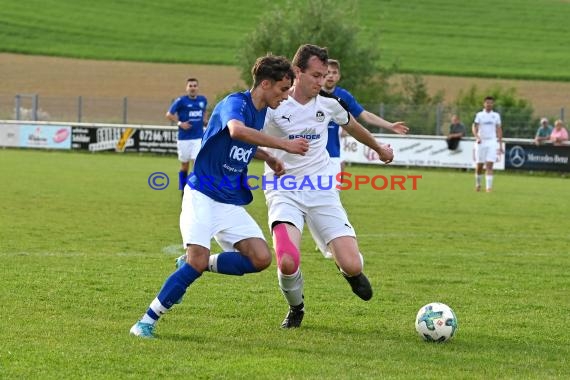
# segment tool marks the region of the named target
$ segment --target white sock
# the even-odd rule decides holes
[[[219,254],[209,255],[208,270],[211,272],[218,273],[217,262],[219,255]]]
[[[153,312],[159,317],[161,316],[168,311],[168,309],[162,305],[158,299],[159,298],[155,298],[151,303],[149,307],[152,311]],[[145,313],[141,319],[140,321],[143,323],[147,323],[154,324],[157,322],[157,319],[153,318],[153,316],[149,315],[150,311],[146,313]]]
[[[294,274],[290,275],[285,275],[278,269],[278,275],[279,285],[281,290],[289,305],[293,306],[297,306],[303,303],[303,277],[299,268]]]
[[[487,190],[492,189],[493,177],[493,175],[486,175],[486,188]]]
[[[475,175],[476,182],[476,186],[479,187],[481,186],[482,179],[482,175],[478,174]]]

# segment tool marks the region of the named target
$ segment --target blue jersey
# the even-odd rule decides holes
[[[351,93],[344,89],[338,86],[337,85],[331,94],[343,100],[346,105],[349,112],[356,118],[360,116],[364,110],[364,109],[357,101]],[[330,157],[340,157],[340,140],[339,135],[340,129],[339,125],[331,121],[328,125],[328,137],[326,149],[329,153]]]
[[[257,146],[231,138],[227,125],[230,120],[235,119],[240,121],[248,127],[258,130],[263,129],[267,107],[257,111],[252,101],[250,91],[230,94],[215,106],[202,140],[202,145],[195,162],[193,173],[189,174],[188,185],[192,188],[198,190],[218,202],[239,205],[249,204],[253,199],[251,191],[247,185],[247,168],[249,163],[253,158],[257,150]]]
[[[207,107],[207,101],[206,97],[199,95],[193,99],[186,95],[184,95],[176,99],[169,108],[168,112],[172,114],[177,114],[178,120],[181,122],[190,122],[192,128],[185,130],[179,127],[178,130],[178,140],[200,139],[203,135],[204,117]]]

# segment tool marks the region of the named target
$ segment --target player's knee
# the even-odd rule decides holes
[[[261,271],[269,267],[271,263],[272,259],[271,253],[270,253],[269,249],[267,249],[263,251],[265,252],[259,252],[261,253],[257,254],[253,263],[256,269],[260,271]]]
[[[195,250],[188,247],[186,257],[186,262],[196,270],[200,272],[204,272],[208,267],[209,253],[208,249],[204,251],[200,250]]]
[[[278,265],[279,269],[283,274],[287,275],[291,275],[295,273],[298,269],[299,265],[298,261],[295,261],[293,257],[292,257],[287,254],[281,256],[281,260],[278,260]]]
[[[341,266],[340,267],[343,272],[349,276],[355,276],[359,275],[362,271],[362,267],[358,264],[359,265],[351,263],[349,264],[345,264]]]
[[[191,266],[197,271],[201,273],[205,271],[207,269],[208,263],[207,259],[197,258],[193,257],[189,257],[187,256],[186,262]]]
[[[287,232],[286,225],[282,223],[277,225],[273,228],[275,244],[275,249],[278,267],[283,274],[293,274],[298,270],[300,262],[300,254],[299,250],[291,240]]]
[[[343,262],[338,264],[342,271],[349,276],[355,276],[361,273],[363,269],[363,259],[361,254],[359,254],[358,257],[355,257],[348,260],[343,260]]]

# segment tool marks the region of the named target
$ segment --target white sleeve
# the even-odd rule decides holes
[[[267,110],[265,117],[264,126],[262,129],[262,131],[266,130],[269,124],[272,122],[273,118],[273,109],[272,109],[268,107]]]
[[[333,104],[331,112],[332,120],[337,124],[341,126],[348,124],[350,116],[348,111],[337,101],[336,100]]]

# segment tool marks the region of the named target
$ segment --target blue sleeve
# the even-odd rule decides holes
[[[225,103],[221,110],[220,115],[221,120],[222,124],[222,130],[226,126],[229,121],[235,119],[240,121],[246,125],[246,121],[244,113],[246,108],[246,100],[237,94],[227,98]]]
[[[178,110],[179,104],[181,100],[181,98],[179,97],[172,103],[168,111],[171,114],[176,114]]]
[[[357,118],[361,115],[364,110],[364,109],[357,101],[354,97],[353,95],[348,92],[347,93],[347,99],[345,99],[346,104],[347,102],[349,112],[356,118]]]

